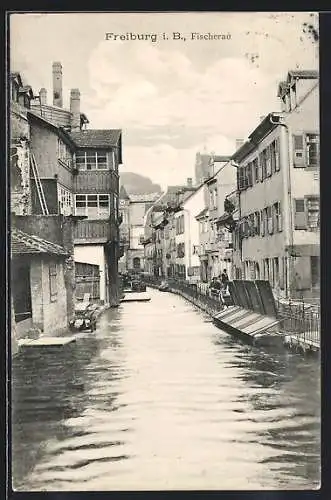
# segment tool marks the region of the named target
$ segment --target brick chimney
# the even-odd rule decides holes
[[[79,89],[71,89],[70,98],[70,110],[72,114],[71,123],[71,130],[74,131],[80,130],[80,93]]]
[[[47,105],[47,90],[45,88],[41,88],[39,93],[40,103],[42,105]]]
[[[236,152],[239,148],[240,150],[240,148],[244,143],[245,142],[244,139],[236,139],[235,144]]]
[[[53,106],[57,106],[62,108],[63,104],[62,78],[62,66],[60,62],[53,62],[52,68],[53,80]]]

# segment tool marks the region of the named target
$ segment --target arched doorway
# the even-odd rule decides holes
[[[133,260],[133,268],[136,269],[140,269],[140,258],[138,257],[134,257]]]

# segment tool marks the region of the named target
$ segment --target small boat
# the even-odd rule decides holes
[[[142,280],[137,278],[134,278],[129,280],[127,279],[124,284],[123,291],[123,295],[120,301],[123,302],[146,302],[151,300],[151,298],[146,292],[146,284]]]
[[[163,292],[168,291],[169,291],[169,285],[166,281],[162,281],[159,287],[158,286],[158,290]]]

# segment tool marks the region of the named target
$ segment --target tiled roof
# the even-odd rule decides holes
[[[133,202],[153,202],[157,200],[161,195],[161,193],[156,193],[136,194],[130,194],[129,197],[130,201]]]
[[[66,255],[69,253],[61,246],[38,237],[34,235],[30,235],[16,228],[12,228],[11,233],[11,251],[12,255],[31,254],[45,254]]]
[[[113,146],[117,146],[121,136],[121,130],[117,129],[92,129],[88,130],[73,131],[69,134],[78,147],[95,148],[110,148]]]

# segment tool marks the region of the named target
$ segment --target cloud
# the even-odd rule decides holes
[[[30,84],[38,89],[45,86],[51,95],[51,64],[53,60],[63,61],[65,106],[71,87],[80,87],[82,109],[88,116],[91,128],[121,128],[123,132],[123,155],[127,171],[140,172],[163,184],[167,181],[174,183],[192,176],[196,152],[205,146],[219,154],[228,154],[233,147],[235,138],[246,138],[258,123],[260,116],[279,109],[276,95],[278,81],[285,77],[288,70],[297,67],[309,69],[318,65],[317,47],[303,31],[303,22],[317,23],[316,15],[308,13],[255,13],[129,14],[16,15],[13,32],[12,59],[17,69],[23,68]],[[104,32],[170,33],[180,30],[231,34],[231,40],[225,42],[201,41],[183,43],[173,41],[153,43],[141,41],[137,42],[104,41]]]

